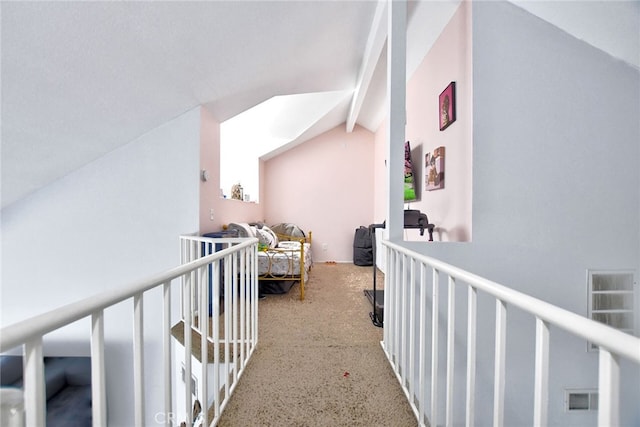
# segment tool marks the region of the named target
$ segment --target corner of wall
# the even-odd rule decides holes
[[[200,198],[199,213],[199,230],[201,234],[218,228],[221,224],[218,219],[217,211],[220,195],[220,174],[219,170],[220,158],[220,124],[210,112],[205,107],[201,107],[200,122],[200,171],[194,171],[194,173],[202,173],[202,171],[207,171],[208,178],[205,182],[201,177],[199,189]]]
[[[200,178],[199,234],[220,230],[224,224],[232,222],[247,222],[264,220],[262,204],[221,198],[220,193],[220,164],[221,160],[220,149],[220,123],[205,107],[201,107],[200,140],[200,171],[193,171],[199,174],[205,169],[208,173],[208,178],[205,182]],[[260,200],[264,200],[262,180],[261,176]]]

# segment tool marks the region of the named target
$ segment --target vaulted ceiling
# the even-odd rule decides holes
[[[293,97],[291,107],[284,107],[271,129],[291,136],[291,143],[298,143],[339,124],[350,120],[374,131],[382,119],[386,77],[384,47],[368,48],[376,39],[376,21],[378,6],[377,1],[315,1],[79,2],[1,2],[2,207],[9,204],[96,159],[156,127],[202,104],[221,122],[276,96],[327,93],[325,110],[299,108],[301,97]],[[513,2],[638,68],[640,9],[637,2],[584,2],[576,9],[576,2]],[[409,2],[407,72],[412,73],[455,10],[460,0]],[[361,101],[361,107],[350,113],[354,95]],[[362,70],[368,71],[364,87]]]

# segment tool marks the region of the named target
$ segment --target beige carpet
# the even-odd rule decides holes
[[[259,342],[256,350],[219,422],[219,426],[415,426],[417,422],[395,377],[380,345],[382,329],[373,326],[368,315],[372,308],[362,290],[372,288],[372,267],[357,267],[352,264],[318,264],[313,267],[307,284],[305,301],[300,302],[298,283],[286,295],[269,295],[259,304]]]

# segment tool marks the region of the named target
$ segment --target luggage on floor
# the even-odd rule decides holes
[[[360,266],[373,266],[372,231],[367,227],[361,226],[355,230],[355,233],[353,247],[353,264]]]

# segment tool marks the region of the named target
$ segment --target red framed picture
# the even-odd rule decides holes
[[[439,123],[440,131],[444,130],[453,123],[456,119],[455,96],[455,82],[451,82],[444,90],[439,96]]]

